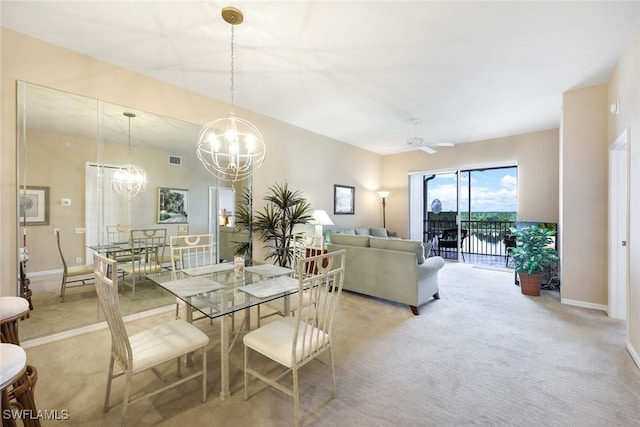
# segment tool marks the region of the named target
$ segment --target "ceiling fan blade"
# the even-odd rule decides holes
[[[437,151],[427,146],[421,145],[423,146],[418,146],[417,148],[429,154],[433,154],[437,152]]]
[[[438,143],[433,145],[436,145],[434,146],[445,147],[452,147],[455,145],[452,143]]]

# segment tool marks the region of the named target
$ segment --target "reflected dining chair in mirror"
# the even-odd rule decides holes
[[[332,343],[333,320],[343,288],[346,250],[341,250],[332,253],[306,258],[300,261],[297,266],[298,278],[298,293],[305,291],[310,293],[315,303],[304,307],[300,304],[295,311],[295,316],[282,317],[252,331],[243,337],[244,349],[244,398],[249,400],[249,379],[253,376],[293,398],[296,427],[300,424],[299,395],[299,369],[311,361],[318,358],[323,353],[328,352],[332,390],[332,398],[336,396],[335,370]],[[265,371],[250,367],[250,360],[265,356],[281,365],[281,369]],[[292,377],[292,388],[282,383],[282,378],[290,373]],[[306,274],[307,270],[313,273]]]
[[[63,273],[60,294],[61,302],[64,302],[66,290],[69,284],[76,283],[74,286],[79,286],[93,284],[93,265],[89,264],[71,266],[69,267],[66,261],[61,247],[60,236],[60,230],[56,228],[55,232],[57,245],[59,253],[63,266]]]
[[[122,271],[125,276],[123,280],[123,293],[125,285],[130,286],[133,294],[135,294],[137,281],[144,280],[147,274],[156,273],[162,270],[165,254],[166,246],[166,228],[156,228],[152,229],[143,229],[131,230],[130,237],[131,250],[133,254],[133,259],[122,267]],[[129,280],[126,280],[127,276]]]
[[[130,243],[131,229],[130,225],[106,225],[107,233],[107,242],[114,245],[121,244],[126,244]],[[128,263],[138,256],[129,249],[111,253],[111,257],[115,259],[120,263]]]
[[[105,413],[110,409],[110,396],[112,380],[121,376],[125,376],[125,383],[122,404],[121,425],[125,425],[128,405],[140,399],[152,396],[202,375],[202,402],[206,401],[207,394],[206,385],[206,347],[209,342],[209,337],[196,327],[182,320],[174,320],[143,331],[131,336],[127,334],[119,304],[118,289],[118,275],[109,273],[116,271],[117,261],[94,252],[94,267],[95,283],[98,299],[111,333],[111,350],[104,408]],[[131,384],[133,375],[148,369],[159,375],[155,367],[173,360],[177,360],[177,375],[180,379],[167,385],[163,378],[160,385],[147,388],[153,391],[131,399]],[[190,354],[202,349],[202,368],[183,377],[181,372],[182,364],[182,356]],[[120,371],[114,373],[114,366],[117,361]]]

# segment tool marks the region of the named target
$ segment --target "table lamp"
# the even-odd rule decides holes
[[[315,235],[323,236],[323,228],[322,230],[323,225],[334,225],[334,224],[328,215],[325,210],[317,210],[312,213],[313,219],[309,221],[310,224],[315,225]]]

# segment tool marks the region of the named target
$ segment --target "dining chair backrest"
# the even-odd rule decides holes
[[[189,224],[178,224],[177,227],[177,235],[180,236],[189,235]]]
[[[292,350],[292,361],[297,361],[298,365],[303,365],[306,361],[314,358],[330,346],[334,316],[343,287],[346,255],[346,249],[334,252],[306,258],[297,263],[298,279],[298,293],[308,292],[314,304],[305,304],[301,298],[295,311],[296,322]]]
[[[164,256],[167,243],[167,228],[154,228],[152,229],[139,229],[131,230],[130,237],[130,242],[134,253],[142,253],[141,261],[147,263],[161,263]]]
[[[214,238],[213,234],[201,234],[197,235],[170,236],[170,242],[171,264],[173,270],[180,269],[200,267],[214,264],[216,260],[214,249]]]
[[[109,225],[105,228],[107,228],[107,243],[122,242],[128,242],[130,238],[130,234],[131,228],[129,225]]]
[[[133,267],[131,273],[136,274],[145,274],[159,272],[162,268],[167,244],[166,239],[166,228],[157,228],[153,229],[139,229],[131,230],[130,239],[132,253],[138,256],[132,262]]]
[[[123,371],[130,369],[132,364],[132,353],[130,343],[126,331],[119,304],[118,287],[117,261],[94,252],[94,272],[95,284],[98,300],[101,307],[110,330],[112,341],[112,354],[114,358],[118,363]]]

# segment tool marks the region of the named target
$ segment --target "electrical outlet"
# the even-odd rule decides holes
[[[82,264],[82,257],[77,257],[76,260],[76,264]]]
[[[53,234],[56,235],[58,232],[59,234],[60,229],[58,228],[54,228],[53,230]]]

